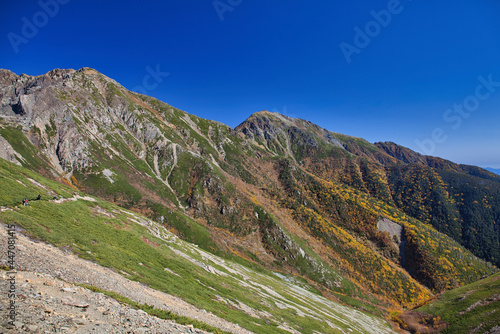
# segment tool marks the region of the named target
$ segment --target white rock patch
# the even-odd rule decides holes
[[[115,182],[112,178],[115,174],[115,173],[108,169],[106,169],[102,171],[102,174],[107,178],[110,183],[114,183]]]

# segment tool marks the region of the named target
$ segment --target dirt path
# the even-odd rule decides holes
[[[209,312],[199,309],[179,298],[147,287],[137,282],[131,281],[114,271],[78,257],[71,253],[66,252],[45,243],[35,242],[17,232],[16,269],[46,275],[46,277],[59,278],[70,283],[82,283],[92,285],[105,290],[113,291],[139,303],[151,305],[180,315],[199,320],[213,326],[232,333],[251,333],[236,324],[231,323]],[[7,245],[7,233],[5,225],[0,224],[0,245]],[[1,252],[0,264],[6,264],[6,249]],[[4,293],[0,298],[4,298]]]

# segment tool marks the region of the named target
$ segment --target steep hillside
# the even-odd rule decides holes
[[[392,143],[376,143],[386,152],[405,164],[387,164],[388,177],[393,199],[396,206],[409,215],[433,226],[439,231],[444,233],[451,237],[480,257],[492,262],[498,266],[500,261],[500,177],[488,171],[474,166],[460,165],[435,157],[423,156]]]
[[[178,238],[159,224],[140,215],[100,199],[94,198],[40,176],[33,172],[0,159],[0,172],[1,204],[12,203],[9,207],[3,205],[0,213],[1,239],[6,244],[7,235],[5,225],[15,225],[14,233],[17,237],[14,269],[32,271],[58,277],[70,283],[78,283],[99,292],[104,292],[120,301],[156,314],[169,314],[160,310],[191,315],[227,332],[240,333],[258,332],[263,333],[338,333],[346,331],[360,333],[393,332],[386,320],[330,300],[322,296],[318,290],[304,279],[269,271],[241,259],[237,262],[218,257]],[[16,205],[17,199],[40,193],[41,200],[32,200],[28,206]],[[183,318],[183,322],[214,331],[198,321]],[[7,253],[3,251],[0,259],[3,270],[8,264]],[[60,248],[49,247],[39,241],[45,241]],[[39,242],[32,242],[22,235],[29,236]],[[60,199],[52,200],[55,193]],[[24,301],[16,300],[24,307]]]
[[[373,145],[362,139],[331,132],[307,121],[299,119],[294,119],[278,114],[265,111],[253,114],[235,129],[246,136],[250,141],[267,150],[272,156],[288,157],[306,170],[326,180],[339,182],[383,200],[390,202],[390,190],[384,175],[384,166],[374,160],[380,156],[389,161],[396,160],[381,152]]]
[[[388,310],[422,304],[435,293],[473,282],[498,270],[486,260],[499,264],[499,177],[476,167],[457,165],[441,159],[426,157],[391,143],[371,144],[362,139],[331,132],[309,122],[266,111],[255,113],[234,130],[220,123],[199,118],[150,97],[131,92],[93,69],[84,68],[79,70],[57,70],[35,77],[0,70],[0,157],[66,185],[146,216],[181,238],[196,244],[205,251],[266,270],[271,270],[306,280],[325,296],[375,314],[388,314]],[[1,205],[14,206],[25,195],[13,191]],[[33,233],[41,237],[46,232],[38,227]]]
[[[391,142],[371,144],[362,139],[331,132],[306,121],[267,112],[261,112],[255,114],[236,128],[253,142],[265,148],[275,156],[290,158],[305,170],[323,179],[343,184],[381,200],[390,206],[398,208],[409,216],[431,225],[439,231],[449,236],[470,250],[477,256],[500,265],[500,177],[488,171],[475,166],[461,165],[440,158],[422,155]]]
[[[439,296],[431,303],[423,307],[395,316],[403,327],[413,332],[428,333],[438,333],[436,332],[458,334],[465,333],[484,333],[491,334],[500,332],[500,313],[498,315],[500,303],[500,272],[489,277],[466,286],[449,291]]]

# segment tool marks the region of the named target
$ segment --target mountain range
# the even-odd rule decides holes
[[[7,70],[0,70],[0,156],[9,162],[2,169],[23,168],[39,176],[45,185],[51,179],[65,187],[65,194],[75,191],[82,196],[91,196],[143,216],[183,240],[198,246],[203,252],[259,270],[299,279],[326,298],[376,316],[391,319],[395,328],[404,317],[393,319],[390,314],[421,306],[440,293],[472,283],[496,272],[500,262],[500,176],[479,167],[457,164],[444,159],[422,155],[392,142],[370,143],[363,139],[329,131],[308,121],[266,111],[256,112],[234,129],[221,123],[197,117],[151,97],[129,91],[117,82],[90,68],[77,70],[57,69],[40,76],[17,75]],[[37,221],[36,216],[15,220],[28,235],[68,248],[88,259],[113,267],[112,259],[79,251],[72,245],[91,244],[90,240],[76,242],[71,235],[56,237],[39,229],[50,222]],[[22,199],[18,181],[11,184],[14,196],[3,196],[1,205],[13,209]],[[289,331],[314,332],[298,319],[296,324],[288,322]],[[130,275],[139,269],[124,262],[118,269]],[[60,195],[55,187],[45,186],[43,196]],[[153,276],[134,274],[134,280],[151,282]],[[217,315],[233,320],[230,310]],[[258,328],[245,321],[245,328],[258,332]],[[486,331],[493,328],[495,320],[483,326]],[[223,294],[222,289],[210,297],[215,300]],[[8,220],[3,212],[0,221]],[[319,332],[329,332],[320,326]]]
[[[495,174],[500,175],[500,169],[491,168],[487,168],[485,169]]]

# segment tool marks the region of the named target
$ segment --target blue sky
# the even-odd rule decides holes
[[[461,163],[500,168],[500,4],[493,0],[438,1],[409,0],[308,1],[219,0],[147,1],[44,0],[38,1],[3,1],[0,5],[0,66],[21,74],[40,75],[54,68],[72,68],[91,67],[116,80],[129,89],[142,91],[179,108],[202,117],[219,121],[234,127],[254,112],[265,109],[309,120],[332,131],[362,137],[370,141],[393,141],[423,153],[440,156]]]

